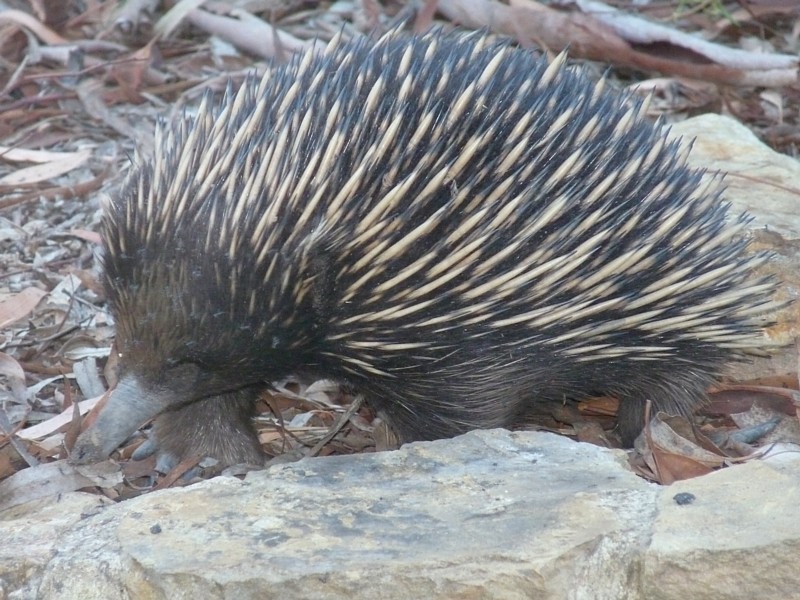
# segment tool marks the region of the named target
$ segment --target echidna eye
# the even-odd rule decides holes
[[[173,374],[180,370],[187,371],[193,368],[198,369],[202,367],[195,362],[187,357],[173,358],[166,360],[166,370],[171,374]]]
[[[203,375],[209,373],[207,368],[193,361],[187,360],[181,360],[168,365],[166,370],[163,375],[170,380],[175,381],[179,380],[187,382],[193,381],[195,382],[201,379]]]

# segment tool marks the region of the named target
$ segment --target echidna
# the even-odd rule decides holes
[[[763,257],[746,255],[740,233],[745,217],[728,226],[718,180],[704,185],[702,172],[687,166],[677,144],[641,115],[641,103],[592,83],[557,60],[551,63],[482,34],[431,33],[415,37],[394,31],[375,41],[332,42],[324,54],[308,54],[227,95],[219,107],[206,97],[194,118],[158,127],[154,159],[138,158],[123,190],[108,206],[104,222],[106,290],[116,323],[120,381],[95,426],[80,437],[72,455],[76,463],[104,458],[146,421],[156,416],[154,440],[166,456],[212,455],[226,463],[262,461],[262,454],[250,420],[255,396],[272,382],[291,373],[329,377],[354,388],[387,418],[403,441],[446,437],[477,428],[507,427],[523,419],[536,400],[609,393],[620,397],[619,430],[627,443],[641,430],[646,400],[657,410],[686,413],[698,404],[720,368],[761,337],[758,316],[769,305],[772,284],[751,274]]]

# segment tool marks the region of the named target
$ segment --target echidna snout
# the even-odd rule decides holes
[[[310,54],[271,71],[262,81],[250,80],[218,106],[206,98],[195,118],[157,128],[155,157],[137,159],[126,184],[104,215],[105,283],[116,324],[122,379],[94,428],[80,437],[72,460],[84,462],[105,456],[150,418],[156,417],[155,442],[169,456],[210,455],[229,463],[258,461],[260,454],[250,418],[254,396],[270,382],[290,374],[322,376],[349,384],[386,416],[403,440],[449,437],[474,428],[509,427],[521,421],[537,401],[605,392],[620,397],[619,429],[629,443],[643,425],[646,400],[656,409],[686,414],[703,399],[706,387],[725,364],[760,341],[759,314],[769,307],[772,285],[751,275],[763,257],[745,255],[741,218],[728,225],[719,187],[685,164],[677,145],[641,116],[639,103],[590,83],[583,75],[483,36],[436,32],[416,37],[393,31],[377,41],[334,42],[323,56]]]

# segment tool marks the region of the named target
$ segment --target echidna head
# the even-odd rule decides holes
[[[120,379],[134,378],[143,389],[151,392],[171,390],[177,402],[194,400],[198,397],[222,392],[234,382],[237,386],[249,383],[229,376],[236,366],[230,362],[242,354],[235,352],[238,346],[255,342],[253,334],[245,326],[238,328],[231,323],[230,317],[219,305],[223,298],[213,299],[214,287],[207,282],[205,270],[192,265],[192,256],[182,258],[183,265],[173,259],[165,262],[131,259],[106,259],[106,284],[117,324],[117,349],[120,361]],[[124,275],[113,272],[127,266],[131,269]]]
[[[140,239],[138,250],[129,254],[123,253],[122,242],[108,248],[105,262],[105,285],[116,322],[120,381],[132,382],[141,394],[161,398],[158,402],[166,408],[273,380],[286,374],[290,356],[296,358],[311,326],[293,314],[269,313],[269,300],[274,290],[264,288],[264,276],[241,261],[234,264],[231,258],[220,253],[207,254],[186,235],[184,241],[151,248]],[[107,236],[107,241],[121,238]]]

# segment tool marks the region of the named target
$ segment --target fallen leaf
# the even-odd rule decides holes
[[[34,287],[30,287],[0,302],[0,328],[3,328],[28,316],[47,293],[43,290]]]

